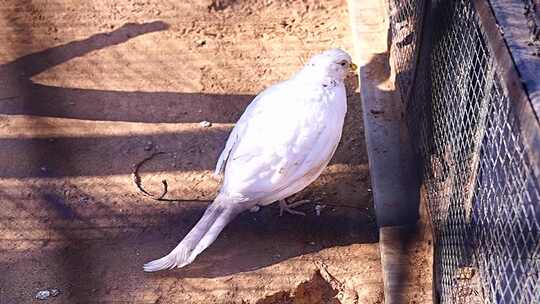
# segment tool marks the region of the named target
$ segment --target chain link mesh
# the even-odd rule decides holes
[[[396,74],[396,83],[404,103],[404,111],[412,143],[421,160],[424,193],[434,230],[436,289],[440,303],[540,303],[540,184],[538,177],[538,161],[526,152],[539,147],[530,147],[523,135],[523,126],[499,72],[490,44],[475,7],[470,1],[409,1],[389,0],[392,65]],[[533,132],[540,133],[540,125],[536,125]]]

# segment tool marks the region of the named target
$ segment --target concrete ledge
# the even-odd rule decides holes
[[[402,115],[402,105],[401,98],[394,85],[394,77],[389,62],[389,48],[388,33],[389,25],[384,0],[349,0],[349,7],[355,52],[355,60],[360,64],[360,91],[362,103],[363,118],[376,213],[379,226],[405,225],[414,223],[418,218],[419,186],[419,178],[414,166],[416,163],[408,141],[407,130]]]
[[[366,142],[377,220],[380,227],[380,246],[384,285],[385,303],[432,303],[432,243],[427,214],[419,222],[420,182],[414,167],[417,163],[409,144],[405,123],[402,117],[402,106],[401,97],[394,85],[394,74],[391,69],[389,57],[389,23],[385,0],[348,0],[355,51],[354,59],[360,66],[359,80]]]

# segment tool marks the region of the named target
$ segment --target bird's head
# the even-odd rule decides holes
[[[305,67],[306,72],[311,73],[315,75],[333,80],[343,81],[347,75],[352,70],[356,70],[357,66],[353,63],[350,55],[341,49],[336,48],[325,51],[310,58]]]

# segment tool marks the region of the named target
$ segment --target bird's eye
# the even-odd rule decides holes
[[[341,66],[344,66],[348,63],[345,61],[343,61],[339,63]]]

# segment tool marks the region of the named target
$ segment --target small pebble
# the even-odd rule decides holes
[[[154,145],[153,147],[153,142],[149,141],[148,141],[145,146],[144,149],[145,151],[149,151],[153,149]]]
[[[42,291],[38,291],[35,297],[36,299],[41,300],[45,300],[49,298],[51,294],[49,290],[40,290]]]
[[[58,289],[54,288],[53,289],[47,290],[41,290],[36,293],[35,298],[38,300],[46,300],[50,297],[55,297],[59,295],[60,293],[60,291]]]
[[[249,210],[249,211],[255,213],[253,212],[258,212],[260,210],[260,206],[256,205]]]
[[[212,123],[208,121],[201,121],[200,124],[200,126],[204,128],[211,127],[212,125]]]
[[[206,40],[202,39],[200,39],[196,41],[197,46],[200,46],[198,47],[206,45]]]

